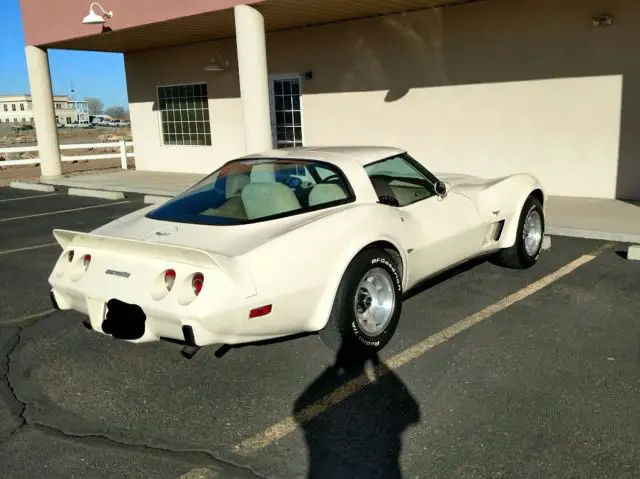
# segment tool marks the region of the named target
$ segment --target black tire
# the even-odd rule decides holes
[[[545,222],[544,213],[540,201],[533,196],[529,196],[525,202],[521,211],[518,224],[515,243],[509,248],[503,249],[497,253],[493,261],[496,264],[507,268],[516,269],[526,269],[535,265],[539,258],[542,246],[542,241],[544,237],[545,227]],[[542,229],[540,242],[536,250],[533,254],[528,254],[526,250],[523,235],[525,220],[532,211],[537,211],[540,216]]]
[[[371,357],[386,346],[394,334],[398,324],[402,308],[402,279],[400,270],[391,256],[384,250],[380,248],[367,248],[356,255],[347,268],[338,287],[327,325],[319,333],[321,338],[326,345],[340,354],[342,358],[356,358]],[[388,273],[393,286],[394,302],[394,308],[387,324],[381,332],[374,336],[369,335],[361,328],[357,320],[354,306],[359,284],[366,274],[378,266]]]

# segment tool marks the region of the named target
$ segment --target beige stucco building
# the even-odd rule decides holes
[[[402,146],[433,171],[453,171],[492,177],[525,170],[537,174],[552,195],[640,199],[640,138],[633,129],[640,126],[640,94],[636,87],[640,70],[636,48],[639,37],[640,3],[634,0],[491,0],[461,1],[393,0],[386,1],[294,0],[210,1],[168,2],[161,7],[150,0],[100,2],[114,14],[104,25],[82,25],[90,2],[71,0],[49,12],[63,22],[48,30],[37,27],[43,12],[37,0],[21,0],[29,45],[27,51],[32,89],[42,87],[33,102],[50,103],[45,47],[124,52],[137,170],[208,173],[226,161],[243,154],[279,146],[368,144]],[[59,175],[55,155],[58,146],[38,127],[39,143],[49,156],[43,175]],[[50,114],[45,104],[40,111],[42,125]]]

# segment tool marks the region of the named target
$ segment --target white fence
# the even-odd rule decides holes
[[[120,159],[122,169],[128,169],[127,160],[135,156],[133,152],[127,152],[127,147],[133,147],[133,141],[119,141],[117,142],[110,142],[74,144],[70,144],[60,145],[60,150],[112,149],[116,147],[119,151],[115,153],[69,156],[62,155],[61,159],[64,162],[85,161],[111,159]],[[6,157],[11,154],[16,154],[28,152],[39,152],[38,146],[24,146],[22,147],[0,148],[0,157]],[[26,159],[10,160],[0,161],[0,167],[9,166],[31,165],[40,164],[39,158],[28,158]]]

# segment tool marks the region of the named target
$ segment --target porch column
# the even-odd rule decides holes
[[[265,28],[263,15],[252,7],[245,5],[237,5],[234,10],[239,77],[241,97],[243,108],[245,145],[246,153],[250,154],[272,149],[272,130],[271,126]]]
[[[41,177],[51,177],[60,176],[62,171],[53,96],[47,51],[34,46],[26,46],[25,50],[36,132],[36,137],[38,146],[41,172]]]

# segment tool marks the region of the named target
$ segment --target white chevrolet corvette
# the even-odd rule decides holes
[[[312,147],[280,150],[242,157],[227,163],[183,193],[160,205],[147,206],[88,233],[55,229],[53,233],[63,250],[49,278],[52,300],[57,309],[84,312],[93,330],[135,343],[169,339],[184,344],[183,354],[189,358],[202,346],[214,344],[231,345],[265,340],[306,332],[318,332],[328,346],[364,355],[382,349],[394,334],[400,317],[403,293],[425,279],[475,257],[489,255],[506,268],[529,268],[538,260],[544,235],[546,194],[537,178],[525,173],[490,179],[457,174],[433,174],[402,149],[382,147]]]

